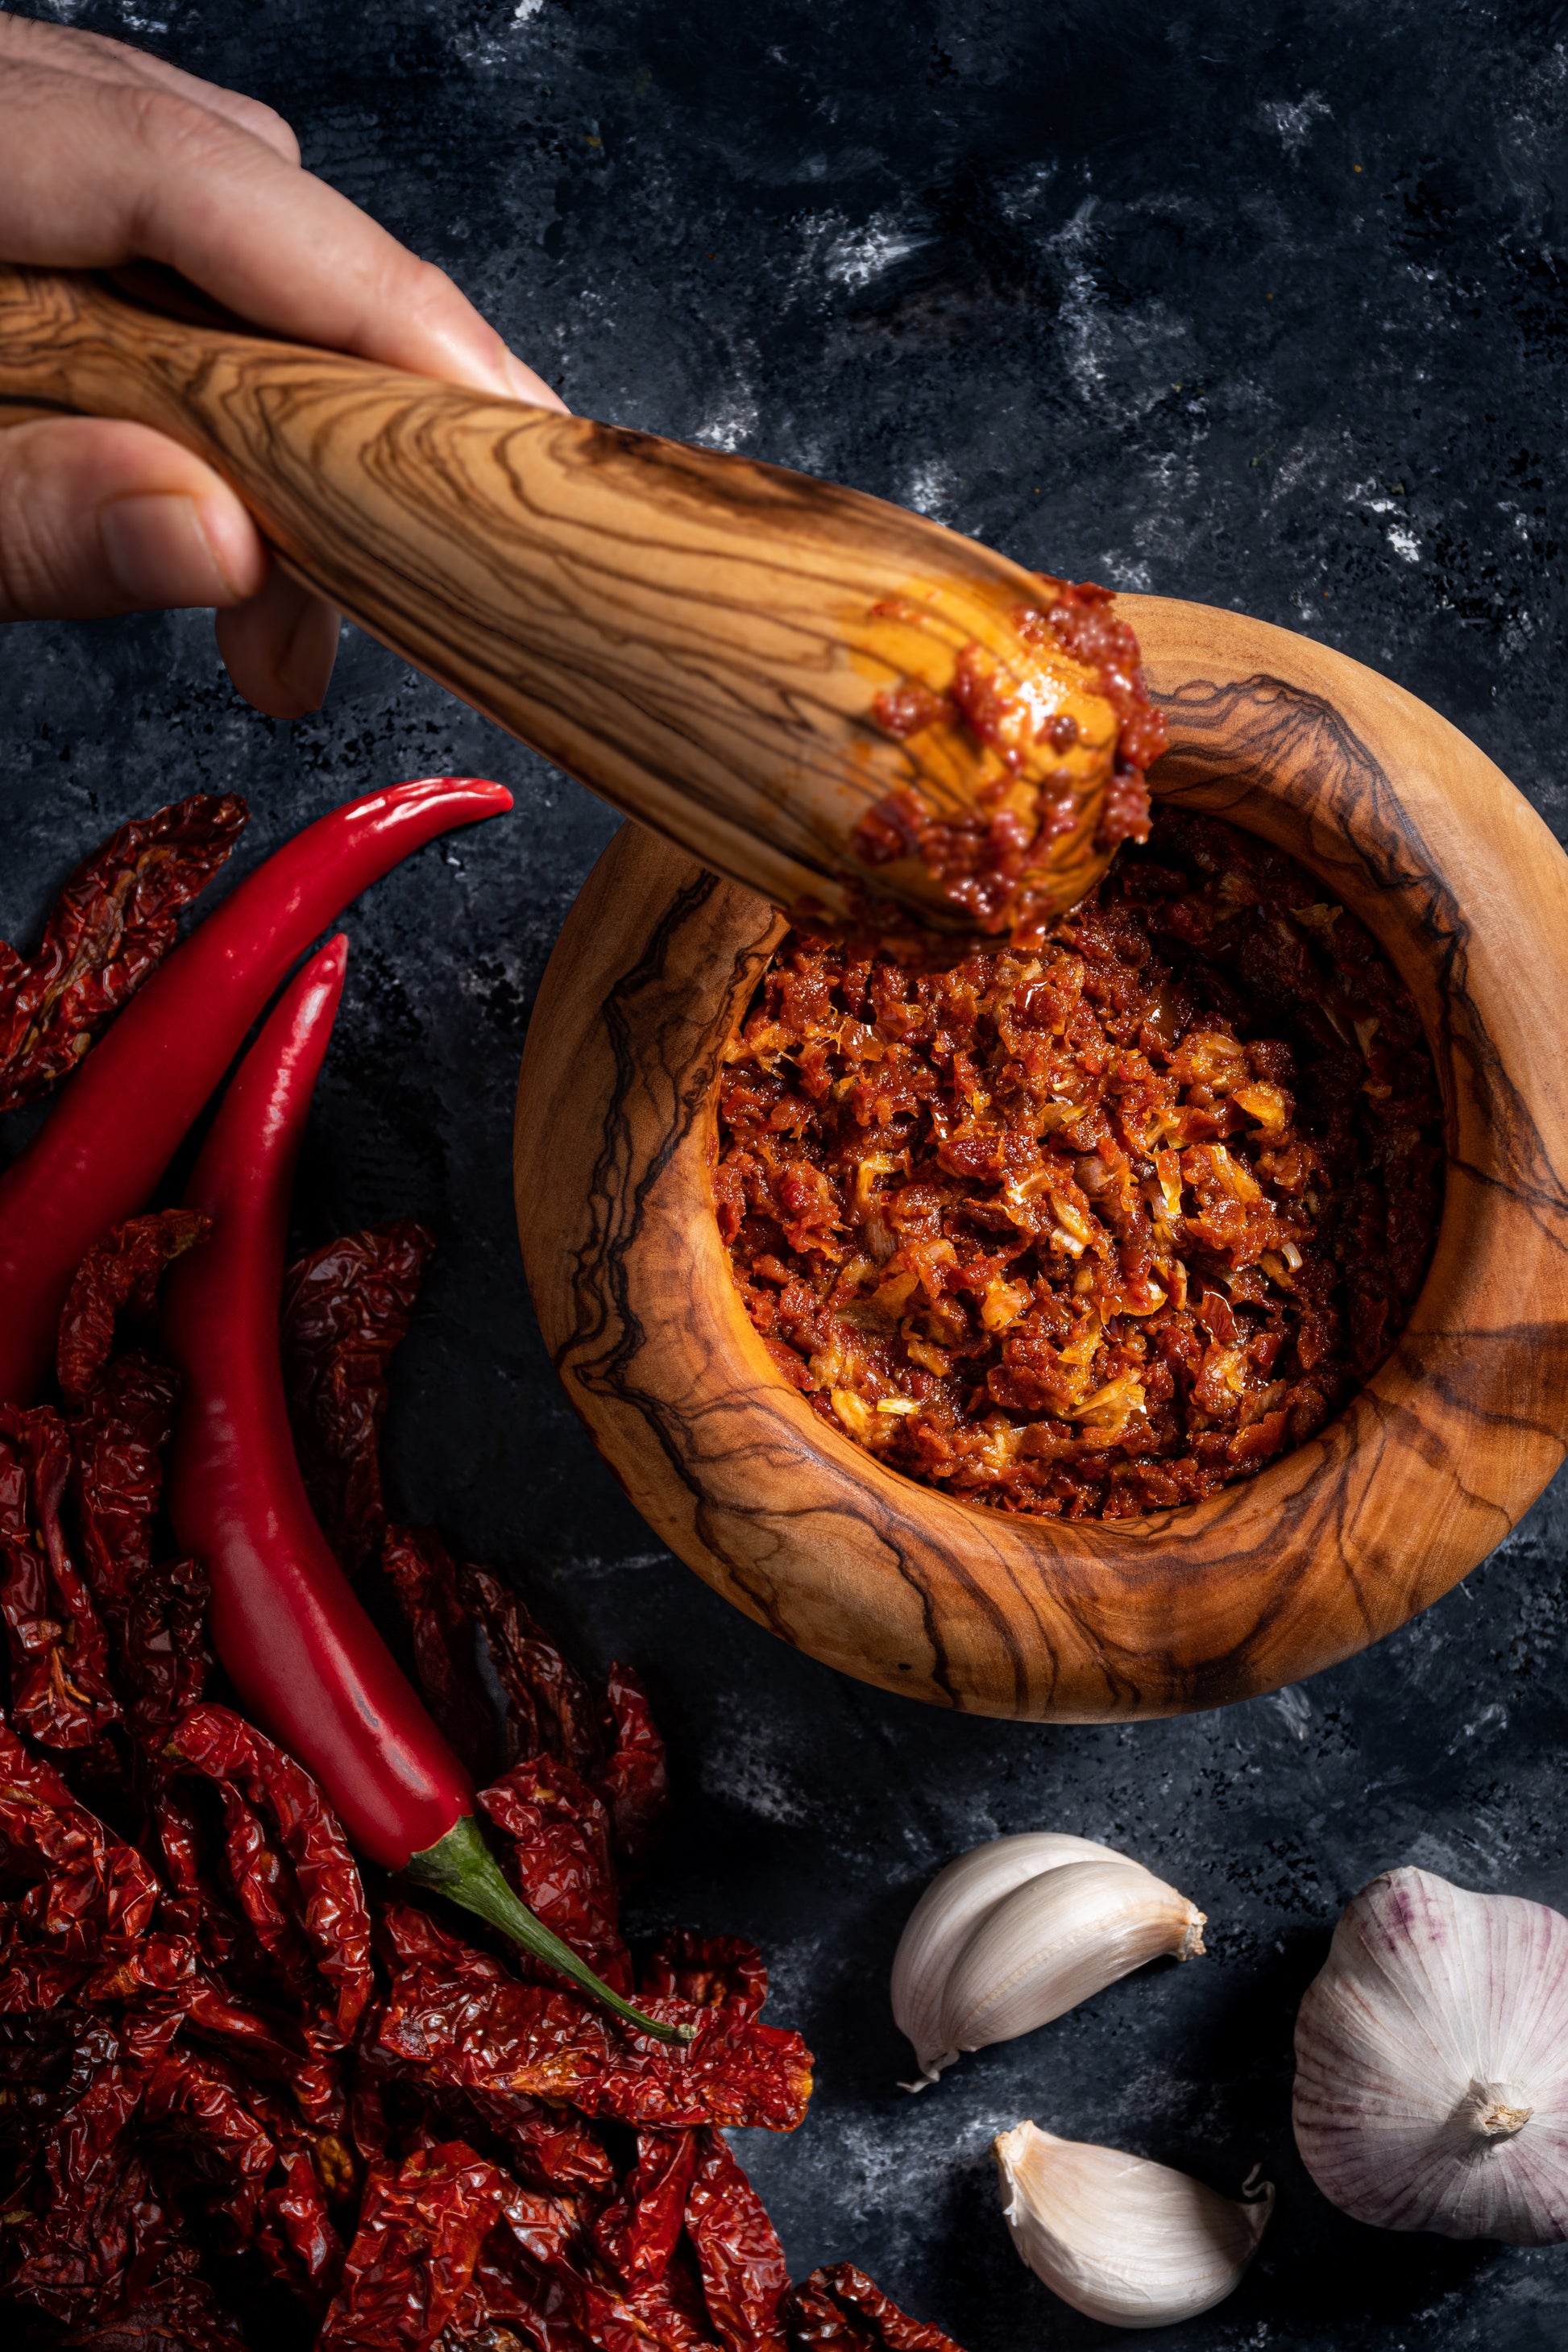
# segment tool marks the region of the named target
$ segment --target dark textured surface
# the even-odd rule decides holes
[[[384,0],[374,10],[294,0],[211,0],[150,18],[63,0],[53,12],[268,98],[295,121],[310,163],[452,270],[574,406],[605,417],[786,460],[907,501],[1050,569],[1229,604],[1323,636],[1427,698],[1492,753],[1562,832],[1560,646],[1565,604],[1552,495],[1565,401],[1568,61],[1556,13],[1453,5],[1086,7],[647,5],[646,0]],[[518,1273],[507,1170],[510,1095],[530,1002],[554,932],[612,818],[369,643],[349,636],[325,712],[292,728],[255,718],[226,690],[204,615],[16,630],[0,639],[0,934],[26,940],[63,870],[122,817],[195,787],[242,790],[254,809],[241,868],[321,809],[371,782],[454,765],[501,775],[519,793],[513,818],[425,851],[352,914],[349,995],[314,1118],[299,1203],[305,1238],[407,1209],[444,1237],[401,1371],[394,1476],[404,1507],[514,1571],[592,1656],[626,1652],[647,1672],[674,1748],[681,1824],[636,1919],[753,1934],[774,1962],[777,2011],[820,2052],[820,2092],[799,2136],[745,2147],[798,2270],[849,2256],[976,2352],[1116,2342],[1054,2301],[1016,2262],[997,2215],[986,2146],[1018,2116],[1182,2164],[1230,2191],[1259,2158],[1281,2192],[1263,2255],[1233,2301],[1161,2341],[1284,2352],[1543,2352],[1568,2343],[1568,2257],[1378,2235],[1336,2217],[1303,2176],[1288,2129],[1290,2020],[1342,1902],[1376,1867],[1413,1860],[1468,1884],[1568,1902],[1561,1675],[1568,1496],[1552,1496],[1466,1587],[1370,1656],[1272,1699],[1182,1723],[1060,1732],[949,1719],[847,1685],[751,1629],[657,1549],[560,1403]],[[924,1878],[966,1843],[1031,1825],[1101,1836],[1154,1864],[1209,1911],[1211,1958],[1136,1977],[1030,2040],[975,2056],[914,2102],[884,1994],[897,1930]]]

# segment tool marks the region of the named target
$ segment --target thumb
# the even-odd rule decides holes
[[[239,499],[201,460],[150,428],[126,422],[60,415],[0,428],[0,620],[102,617],[146,609],[235,605],[261,589],[269,559],[254,523]]]

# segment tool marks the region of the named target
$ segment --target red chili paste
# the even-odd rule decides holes
[[[796,929],[779,947],[728,1057],[721,1094],[716,1205],[740,1289],[775,1363],[818,1412],[893,1467],[969,1500],[1043,1516],[1122,1517],[1189,1502],[1245,1476],[1317,1431],[1384,1359],[1406,1319],[1428,1263],[1441,1203],[1440,1098],[1413,1002],[1367,931],[1292,859],[1225,822],[1164,810],[1144,848],[1125,845],[1110,876],[1029,951],[1005,946],[918,968],[863,943]]]
[[[942,885],[943,896],[985,930],[1010,932],[1016,940],[1037,936],[1040,894],[1027,885],[1052,841],[1073,829],[1086,780],[1063,764],[1040,771],[1041,759],[1070,752],[1080,738],[1071,713],[1041,709],[1024,661],[1016,676],[987,648],[975,642],[961,648],[946,694],[909,678],[874,697],[872,716],[883,731],[901,741],[934,725],[956,727],[998,758],[995,782],[980,788],[973,813],[958,817],[936,815],[911,785],[889,793],[862,816],[851,835],[850,847],[861,863],[874,866],[913,855]],[[1018,608],[1012,617],[1024,650],[1053,646],[1085,672],[1117,719],[1117,738],[1093,845],[1100,854],[1147,835],[1151,810],[1143,773],[1167,747],[1163,718],[1147,698],[1134,632],[1113,614],[1113,592],[1041,574],[1042,604]],[[1027,814],[1010,798],[1015,781],[1032,769],[1037,779]]]

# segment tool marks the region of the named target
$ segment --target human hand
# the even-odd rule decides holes
[[[114,41],[0,13],[0,259],[39,266],[108,268],[145,258],[170,266],[235,313],[273,332],[449,382],[559,409],[564,404],[503,342],[442,271],[416,257],[344,197],[302,169],[293,131],[266,105],[205,82]],[[0,619],[99,617],[161,607],[216,606],[218,647],[236,687],[260,711],[292,718],[319,706],[331,675],[339,616],[275,565],[247,509],[214,471],[171,439],[132,422],[61,416],[0,429]]]

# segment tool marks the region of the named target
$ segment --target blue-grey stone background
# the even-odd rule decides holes
[[[309,163],[452,273],[577,410],[821,472],[917,507],[1041,567],[1242,609],[1338,646],[1427,698],[1488,751],[1562,833],[1564,580],[1557,488],[1568,381],[1568,11],[1458,0],[1165,0],[1109,9],[1051,0],[380,0],[374,7],[302,0],[58,0],[34,12],[123,37],[271,101],[297,126]],[[1568,1495],[1557,1488],[1468,1584],[1369,1656],[1271,1698],[1179,1722],[1060,1730],[953,1718],[842,1681],[743,1622],[657,1546],[564,1407],[532,1322],[516,1250],[507,1149],[518,1055],[549,946],[615,819],[584,793],[351,631],[325,710],[293,726],[258,718],[227,688],[205,614],[0,632],[0,935],[27,944],[58,881],[115,824],[194,789],[241,791],[253,809],[235,876],[325,807],[381,781],[456,768],[505,778],[517,813],[424,851],[352,910],[349,992],[314,1116],[297,1205],[302,1239],[414,1211],[442,1238],[400,1372],[391,1444],[397,1504],[508,1570],[591,1661],[626,1654],[648,1676],[672,1748],[679,1825],[631,1917],[637,1933],[679,1922],[753,1936],[773,1963],[776,2013],[820,2053],[819,2091],[798,2135],[740,2137],[796,2269],[849,2257],[974,2352],[1112,2344],[1026,2274],[1003,2232],[987,2147],[1019,2117],[1183,2166],[1232,2193],[1259,2158],[1280,2195],[1262,2255],[1230,2303],[1159,2340],[1206,2352],[1543,2352],[1568,2345],[1568,2254],[1373,2233],[1330,2210],[1296,2158],[1289,2122],[1292,2017],[1342,1902],[1377,1868],[1411,1860],[1472,1885],[1565,1902],[1563,1570]],[[1155,1966],[1031,2038],[975,2055],[915,2101],[884,1990],[900,1925],[930,1874],[976,1840],[1042,1825],[1106,1839],[1152,1864],[1208,1911],[1209,1958]]]

